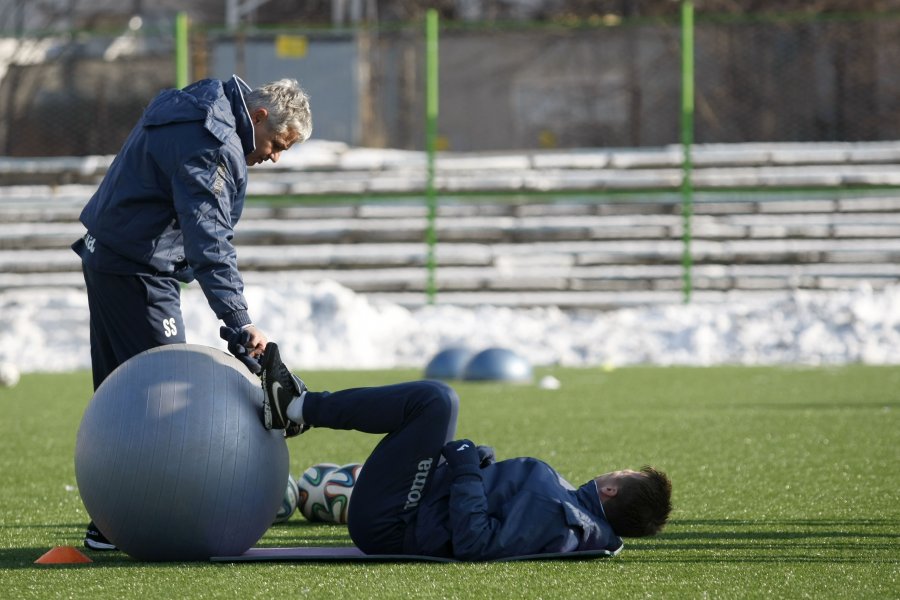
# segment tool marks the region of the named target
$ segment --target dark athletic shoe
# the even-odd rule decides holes
[[[114,551],[119,549],[113,544],[103,535],[92,521],[91,521],[87,528],[84,540],[84,546],[92,550],[107,551]]]
[[[292,421],[288,421],[287,425],[284,431],[284,437],[289,438],[294,437],[303,433],[308,430],[311,426],[304,424],[297,423]]]
[[[289,420],[286,413],[287,408],[291,401],[307,389],[306,385],[289,371],[281,360],[277,345],[270,341],[266,347],[263,358],[261,377],[262,387],[264,391],[263,408],[264,426],[268,429],[286,429],[293,425],[291,432],[294,436],[302,432],[304,428],[300,426],[300,431],[296,431],[298,425]]]

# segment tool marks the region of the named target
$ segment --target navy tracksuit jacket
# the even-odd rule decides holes
[[[464,465],[451,469],[442,459],[442,447],[455,436],[459,400],[452,388],[438,381],[420,381],[379,387],[350,389],[337,392],[306,392],[302,417],[308,425],[385,434],[364,464],[349,504],[348,525],[351,538],[360,549],[371,554],[410,554],[457,558],[461,560],[484,560],[533,554],[596,550],[619,551],[624,545],[606,520],[593,479],[576,490],[566,483],[548,464],[533,458],[517,458],[494,463],[482,469],[477,465]]]
[[[592,550],[619,551],[624,545],[605,519],[595,483],[591,480],[575,490],[549,465],[535,458],[516,458],[498,462],[481,469],[453,473],[445,463],[436,469],[432,485],[418,511],[408,549],[411,553],[435,556],[452,557],[463,560],[486,560],[521,555]]]
[[[91,340],[95,387],[119,364],[139,352],[162,344],[185,342],[180,307],[180,283],[197,279],[215,315],[233,328],[251,323],[232,241],[234,228],[242,212],[247,182],[246,155],[255,148],[253,125],[242,95],[251,89],[236,76],[227,81],[201,80],[181,90],[164,90],[152,101],[120,150],[98,189],[80,214],[88,233],[72,247],[82,257],[91,313]]]

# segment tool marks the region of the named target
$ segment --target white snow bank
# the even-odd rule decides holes
[[[789,300],[731,304],[651,306],[605,312],[570,314],[555,308],[514,309],[485,306],[474,309],[439,305],[410,310],[396,305],[378,304],[335,283],[326,281],[315,285],[280,285],[274,288],[250,287],[245,292],[257,325],[280,346],[286,362],[297,369],[423,367],[440,348],[462,344],[475,351],[492,346],[511,347],[535,365],[592,366],[596,365],[839,364],[856,362],[872,364],[900,364],[900,285],[876,292],[867,287],[822,296],[796,292]],[[84,369],[90,368],[88,309],[84,291],[55,289],[0,292],[0,363],[13,363],[21,372]],[[188,342],[226,348],[218,336],[218,323],[196,285],[182,294]]]

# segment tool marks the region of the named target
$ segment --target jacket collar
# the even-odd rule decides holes
[[[223,82],[223,93],[230,103],[235,120],[236,132],[241,142],[242,148],[245,156],[251,153],[255,148],[254,129],[249,111],[244,98],[244,94],[249,93],[252,88],[235,74],[231,79]]]
[[[588,509],[591,513],[601,518],[606,522],[606,518],[596,485],[596,481],[592,479],[581,486],[574,492],[581,505]]]
[[[608,530],[609,537],[607,542],[606,549],[612,551],[613,555],[617,554],[624,546],[621,538],[615,532],[607,520],[603,506],[601,502],[597,487],[596,481],[592,479],[584,484],[573,492],[577,500],[583,508],[603,523]]]

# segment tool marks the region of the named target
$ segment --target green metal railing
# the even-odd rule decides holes
[[[690,302],[692,291],[692,257],[691,248],[692,234],[693,194],[692,174],[693,168],[691,152],[694,141],[694,8],[692,0],[682,0],[681,7],[681,102],[680,135],[683,154],[682,165],[681,195],[683,224],[682,279],[683,300],[686,304]],[[437,10],[429,9],[426,16],[425,36],[426,40],[426,137],[425,144],[427,156],[426,194],[427,208],[427,228],[426,233],[427,255],[427,281],[426,285],[427,303],[434,304],[436,297],[436,261],[435,254],[437,241],[436,228],[437,198],[435,186],[435,159],[438,111],[438,36],[439,24]]]
[[[438,12],[431,8],[427,13],[426,22],[426,125],[427,175],[426,189],[427,205],[427,231],[426,235],[427,251],[427,281],[426,290],[428,303],[433,305],[436,295],[436,259],[435,255],[437,238],[436,229],[437,197],[435,183],[435,159],[437,135],[438,101],[439,94],[438,81]]]
[[[682,222],[682,282],[683,302],[690,303],[693,291],[692,225],[695,200],[703,203],[705,191],[694,189],[694,168],[692,152],[697,139],[703,142],[703,120],[709,112],[709,92],[701,86],[700,100],[706,99],[707,112],[695,113],[695,88],[697,84],[696,73],[703,73],[703,63],[695,73],[695,9],[693,0],[680,0],[680,25],[678,33],[680,61],[680,103],[678,129],[681,149],[681,176],[679,190],[636,190],[631,193],[672,196],[674,202],[680,202]],[[417,106],[424,108],[424,145],[426,153],[426,191],[427,223],[425,236],[427,280],[425,288],[428,304],[434,304],[437,294],[436,273],[437,230],[436,221],[439,201],[436,182],[436,153],[439,141],[439,33],[441,26],[437,10],[431,9],[426,12],[424,23],[424,65],[424,87],[424,102]],[[182,87],[190,81],[190,56],[188,22],[186,14],[180,12],[175,23],[176,56],[175,69],[177,86]],[[705,45],[709,42],[709,23],[724,22],[782,25],[795,22],[811,23],[809,15],[764,15],[749,21],[747,16],[720,18],[701,13],[698,18]],[[446,46],[452,49],[452,34],[478,26],[446,22],[444,29]],[[792,187],[784,190],[767,188],[766,193],[829,192],[831,188],[808,188],[804,190]],[[865,23],[875,19],[871,14],[840,17],[839,22],[859,21]],[[584,195],[584,190],[526,194],[530,197],[545,195]],[[596,196],[621,198],[630,192],[597,192]],[[717,188],[716,193],[749,193],[744,187],[732,189]],[[524,195],[519,190],[489,194],[494,197]],[[710,52],[702,53],[706,46],[701,46],[700,61],[709,60]],[[698,117],[701,137],[694,135]],[[451,196],[466,197],[467,192],[457,192]],[[825,16],[817,18],[817,22],[830,20]],[[471,192],[475,196],[487,195],[480,192]],[[417,131],[415,138],[417,142],[422,139]],[[409,192],[420,198],[420,192]],[[636,20],[634,26],[642,24]],[[503,27],[494,23],[492,27]]]
[[[692,291],[692,282],[691,225],[693,209],[692,160],[691,151],[694,139],[694,7],[690,0],[682,1],[681,16],[681,109],[680,134],[683,153],[681,190],[683,225],[683,252],[682,256],[683,272],[683,298],[685,303],[689,303]]]
[[[181,88],[187,86],[190,82],[189,65],[190,56],[189,47],[189,25],[187,12],[180,12],[176,15],[175,24],[175,71],[176,87]]]

